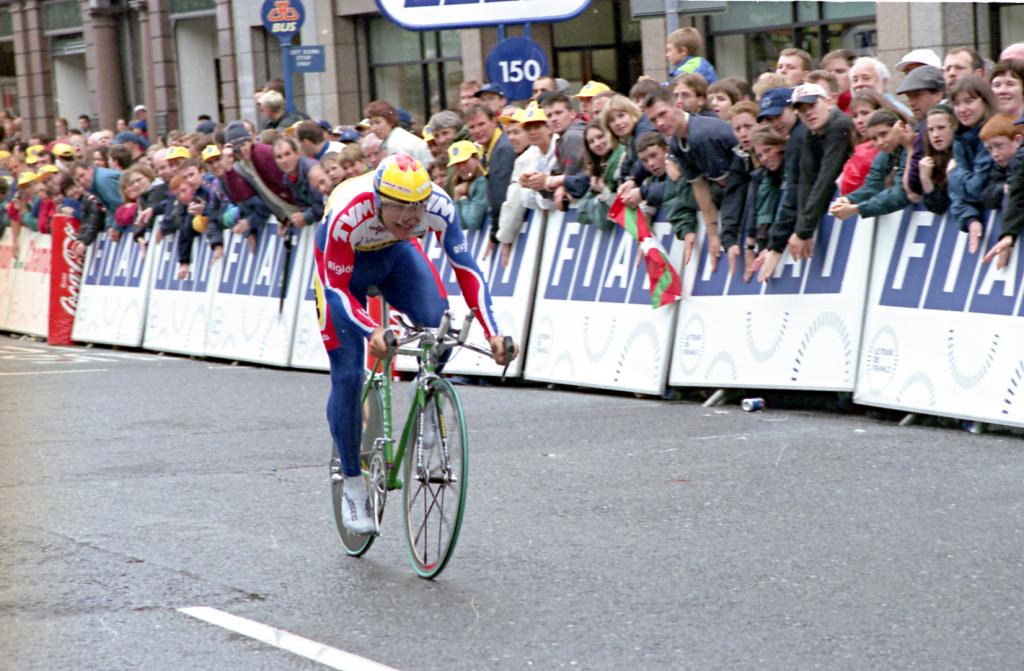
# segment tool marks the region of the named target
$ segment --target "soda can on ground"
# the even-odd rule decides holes
[[[749,398],[741,400],[741,407],[744,412],[754,412],[763,410],[765,406],[765,402],[763,398]]]

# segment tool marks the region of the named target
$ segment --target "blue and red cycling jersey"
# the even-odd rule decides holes
[[[400,242],[385,226],[378,216],[379,199],[375,196],[372,172],[339,184],[330,197],[325,215],[317,231],[315,258],[319,280],[326,295],[333,294],[336,299],[328,302],[340,306],[340,316],[368,338],[378,325],[365,309],[362,302],[350,289],[358,252],[372,252]],[[461,290],[469,306],[475,310],[487,338],[499,334],[486,281],[469,250],[464,234],[457,221],[455,205],[448,194],[435,184],[432,193],[426,200],[425,215],[412,233],[417,238],[432,232],[441,243],[454,271]],[[341,343],[330,320],[331,310],[321,310],[321,326],[325,347],[330,352]],[[364,262],[371,262],[372,256],[364,256]],[[441,292],[440,279],[436,278]]]

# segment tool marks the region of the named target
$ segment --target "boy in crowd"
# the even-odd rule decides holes
[[[76,218],[79,222],[79,231],[71,252],[80,258],[85,256],[87,247],[94,243],[99,233],[103,229],[105,218],[105,209],[98,198],[81,187],[71,175],[66,174],[61,177],[60,185],[63,198],[59,210],[62,214]]]
[[[982,193],[982,203],[986,209],[1000,210],[1008,187],[1008,178],[1011,171],[1020,170],[1019,159],[1016,155],[1021,146],[1022,138],[1020,128],[1014,124],[1015,119],[1009,114],[997,114],[986,122],[980,132],[980,138],[994,161],[989,173],[989,179]]]
[[[684,27],[676,30],[668,36],[666,46],[666,57],[669,63],[669,82],[673,81],[678,75],[694,73],[700,74],[708,84],[714,83],[718,78],[713,65],[702,56],[703,46],[703,39],[698,30],[692,27]]]
[[[197,190],[191,181],[183,175],[177,175],[171,180],[170,189],[177,201],[166,219],[168,232],[176,229],[178,233],[177,247],[179,266],[177,275],[178,279],[185,279],[188,275],[191,265],[192,244],[194,239],[205,234],[213,252],[211,263],[223,256],[223,235],[220,226],[201,213],[206,205],[197,198]]]
[[[807,74],[812,70],[812,59],[809,53],[801,49],[791,47],[781,50],[777,63],[776,72],[786,78],[788,87],[795,87],[805,82]]]

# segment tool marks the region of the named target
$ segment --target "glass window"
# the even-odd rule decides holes
[[[823,18],[828,19],[841,19],[858,17],[875,16],[876,12],[876,2],[822,2]]]
[[[376,87],[376,98],[385,100],[396,106],[412,111],[420,111],[424,108],[423,77],[422,67],[418,64],[408,64],[406,65],[384,66],[374,68],[374,76]]]
[[[370,49],[371,63],[390,63],[416,61],[421,60],[420,33],[404,30],[382,17],[375,17],[370,20]],[[425,35],[433,35],[432,32]]]
[[[583,80],[582,56],[582,52],[578,51],[559,51],[557,54],[557,71],[561,77],[572,82],[578,82]]]
[[[725,13],[712,15],[711,20],[712,32],[719,32],[735,30],[755,29],[765,26],[785,25],[792,22],[792,4],[788,2],[728,2]]]
[[[588,79],[599,78],[604,81],[614,82],[618,80],[617,63],[617,51],[614,49],[597,49],[591,51],[591,68],[592,72],[588,74]]]
[[[615,31],[614,8],[611,0],[593,0],[590,6],[582,13],[572,20],[553,24],[553,42],[560,47],[587,46],[595,44],[615,44]]]
[[[461,41],[459,31],[451,30],[440,32],[441,38],[441,46],[442,56],[447,57],[461,58]]]
[[[791,32],[787,29],[760,32],[749,35],[753,69],[754,76],[767,71],[774,71],[776,67],[779,53],[784,49],[790,46],[792,42]]]

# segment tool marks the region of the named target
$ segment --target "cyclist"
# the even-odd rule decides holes
[[[386,301],[421,326],[438,327],[448,303],[441,280],[417,239],[430,231],[440,240],[469,306],[475,309],[498,365],[505,365],[516,353],[506,352],[493,315],[489,289],[468,247],[451,196],[431,181],[428,172],[416,159],[400,153],[385,158],[374,171],[346,181],[333,191],[315,237],[317,307],[322,337],[330,361],[331,389],[327,409],[329,426],[339,452],[344,479],[343,492],[344,524],[351,533],[368,533],[375,530],[358,459],[362,428],[360,398],[365,358],[363,343],[368,339],[371,353],[378,358],[386,356],[385,327],[376,323],[365,310],[367,288],[377,285]]]

